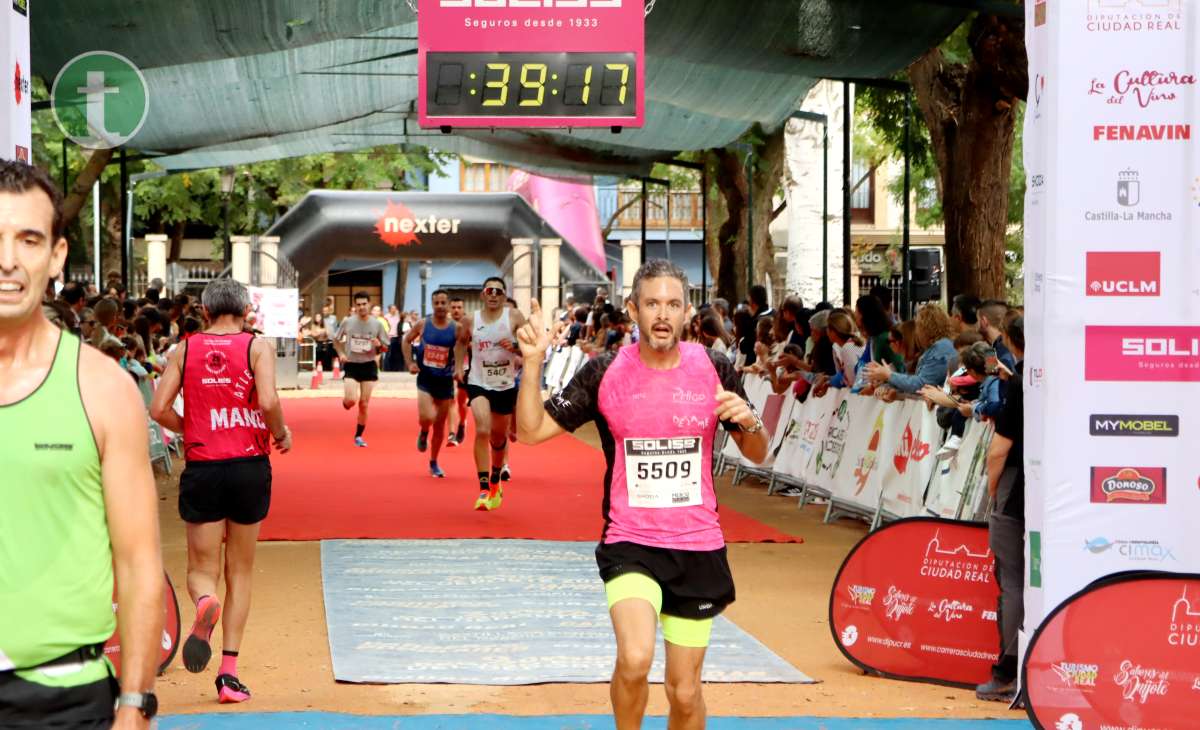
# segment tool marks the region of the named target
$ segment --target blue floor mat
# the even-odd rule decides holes
[[[160,721],[159,730],[288,730],[300,728],[307,730],[611,730],[615,728],[611,717],[602,715],[526,716],[482,715],[368,716],[311,712],[307,713],[275,713],[253,714],[237,713],[165,717]],[[815,717],[771,718],[709,717],[708,730],[1013,730],[1030,725],[1026,720],[967,720],[910,718],[898,719],[823,718]],[[647,730],[663,730],[666,726],[665,717],[647,717],[643,727]]]
[[[338,540],[322,542],[322,573],[329,641],[336,680],[363,683],[443,683],[503,685],[609,682],[616,649],[602,585],[595,568],[594,544],[520,540]],[[771,682],[806,683],[812,680],[727,619],[716,618],[702,678],[708,682]],[[651,682],[662,682],[663,653],[660,635]]]

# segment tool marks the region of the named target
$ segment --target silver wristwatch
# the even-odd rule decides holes
[[[740,430],[745,434],[756,434],[764,428],[764,422],[755,414],[755,425],[749,428],[743,427]]]

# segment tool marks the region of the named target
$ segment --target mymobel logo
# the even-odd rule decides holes
[[[52,107],[57,122],[65,135],[77,144],[88,149],[107,149],[123,145],[135,136],[147,118],[149,106],[148,86],[140,70],[124,56],[105,51],[95,51],[79,55],[64,65],[56,77],[51,92]]]
[[[13,0],[13,10],[24,16],[28,16],[28,0]]]
[[[1174,415],[1125,415],[1091,414],[1090,419],[1090,435],[1095,436],[1142,436],[1175,437],[1179,436],[1179,417]]]

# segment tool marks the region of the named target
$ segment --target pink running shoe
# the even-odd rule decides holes
[[[240,703],[249,700],[251,696],[249,689],[237,679],[234,675],[226,674],[222,674],[217,677],[215,682],[217,690],[219,703],[223,704],[232,703]]]
[[[189,672],[198,673],[205,669],[211,657],[212,651],[209,642],[213,631],[220,617],[221,611],[221,604],[214,596],[203,596],[197,604],[196,617],[189,635],[183,647],[183,659],[185,667]]]

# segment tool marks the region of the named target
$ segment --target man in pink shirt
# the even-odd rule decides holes
[[[711,462],[716,425],[721,422],[749,460],[761,463],[768,451],[768,437],[760,420],[745,399],[739,377],[727,359],[698,344],[679,342],[689,314],[686,273],[668,261],[650,260],[636,272],[629,309],[641,332],[639,342],[600,355],[581,368],[561,394],[542,403],[541,368],[550,343],[537,302],[532,302],[530,321],[517,332],[525,365],[517,406],[518,438],[534,445],[596,420],[606,458],[604,528],[596,554],[617,642],[617,660],[610,691],[618,730],[640,728],[646,705],[657,623],[661,617],[666,651],[665,687],[670,707],[669,727],[681,730],[704,727],[706,713],[701,691],[701,671],[714,617],[736,598],[718,514]]]

